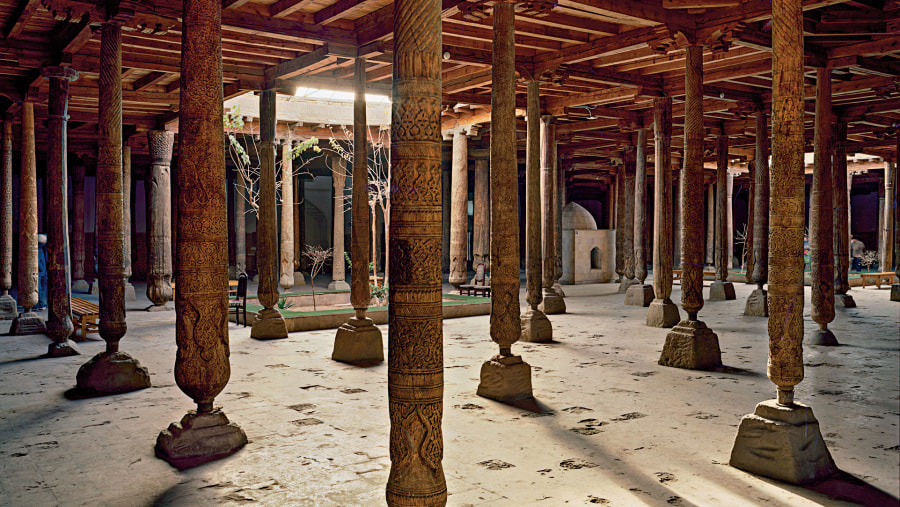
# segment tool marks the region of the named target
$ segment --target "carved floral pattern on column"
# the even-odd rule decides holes
[[[672,226],[673,222],[672,203],[672,165],[671,161],[672,107],[672,97],[654,98],[654,132],[655,194],[654,216],[655,236],[653,255],[653,282],[655,297],[661,300],[667,300],[671,297],[672,283],[672,266],[669,261],[672,257]]]
[[[19,267],[18,272],[19,288],[17,296],[18,303],[26,312],[38,303],[39,277],[37,203],[36,161],[35,146],[34,108],[31,102],[23,102],[22,107],[21,119],[22,127],[22,150],[20,172],[20,204]]]
[[[698,312],[703,306],[703,211],[703,146],[704,128],[703,124],[702,69],[702,46],[692,45],[687,47],[685,66],[686,96],[684,138],[685,138],[684,165],[682,177],[682,306],[691,320],[695,320]]]
[[[152,160],[150,179],[148,214],[148,248],[149,266],[147,286],[147,297],[157,306],[163,305],[172,299],[171,277],[172,273],[172,215],[171,188],[171,161],[175,134],[162,130],[147,131],[149,149]]]
[[[814,170],[809,212],[810,218],[809,236],[811,249],[810,253],[811,281],[811,318],[823,328],[834,319],[834,283],[833,228],[832,218],[833,210],[833,188],[831,159],[832,153],[831,138],[833,131],[831,123],[831,69],[817,68],[817,77]]]

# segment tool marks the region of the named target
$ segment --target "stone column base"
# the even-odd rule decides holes
[[[836,346],[840,345],[836,338],[830,330],[826,328],[814,329],[807,341],[808,344],[826,346]]]
[[[552,287],[548,288],[543,288],[543,294],[542,301],[537,308],[545,314],[562,314],[566,312],[566,307],[565,300],[554,291]]]
[[[654,298],[654,291],[652,285],[636,283],[627,289],[624,304],[626,305],[648,307]]]
[[[736,299],[735,289],[732,282],[717,280],[710,284],[709,299],[712,300],[732,300]]]
[[[305,280],[304,275],[300,272],[294,272],[293,275],[293,286],[300,286],[305,285]]]
[[[291,273],[290,275],[286,274],[282,274],[279,279],[279,285],[283,290],[285,292],[292,288],[294,284],[294,278]]]
[[[42,334],[46,333],[46,326],[44,320],[37,314],[30,311],[18,315],[11,324],[9,334],[17,336],[36,334]]]
[[[76,378],[77,382],[76,387],[80,393],[87,395],[104,395],[124,393],[138,390],[150,387],[150,378],[148,369],[140,365],[139,361],[124,352],[104,352],[96,355],[78,369]]]
[[[900,301],[900,284],[892,284],[891,287],[890,301]]]
[[[332,358],[333,360],[361,366],[369,366],[383,362],[384,356],[382,334],[370,318],[358,319],[354,317],[338,328],[335,339]]]
[[[244,446],[247,442],[246,433],[237,425],[229,421],[220,408],[208,413],[199,414],[193,411],[184,416],[180,422],[173,423],[159,434],[155,448],[155,455],[181,470],[229,456]]]
[[[647,326],[663,328],[670,328],[676,325],[680,320],[680,314],[677,306],[668,298],[663,300],[659,299],[655,299],[650,303],[646,321]]]
[[[849,294],[834,294],[835,302],[835,306],[842,306],[846,308],[855,308],[856,304],[854,298]],[[900,290],[898,290],[898,295],[900,295]],[[897,286],[900,287],[900,285]]]
[[[173,307],[166,304],[158,305],[154,304],[146,308],[146,311],[150,312],[167,311],[171,311],[175,309]]]
[[[95,295],[99,295],[99,280],[96,280],[90,284],[90,294]],[[87,291],[87,289],[84,290]]]
[[[130,282],[126,282],[124,288],[124,300],[130,302],[136,301],[136,295],[134,287]]]
[[[749,316],[768,317],[767,296],[767,290],[756,288],[748,297],[745,307],[744,315]]]
[[[17,304],[16,300],[7,294],[8,295],[0,296],[0,320],[8,320],[18,318]]]
[[[566,295],[560,284],[559,280],[555,281],[551,288],[559,297],[566,297]]]
[[[476,394],[483,397],[503,402],[532,398],[531,370],[530,365],[524,362],[520,356],[506,356],[496,355],[490,360],[483,363],[480,376],[480,381]]]
[[[550,321],[542,311],[529,308],[521,317],[522,332],[520,340],[524,342],[541,343],[547,343],[552,341],[552,326]]]
[[[87,293],[91,288],[90,284],[84,279],[77,280],[73,280],[72,283],[71,290],[74,292],[80,292]]]
[[[751,473],[794,484],[814,482],[831,476],[838,470],[825,444],[818,423],[810,407],[797,403],[790,406],[778,406],[775,400],[767,400],[758,404],[753,414],[746,415],[742,418],[731,454],[729,465]]]
[[[265,309],[258,311],[251,325],[251,338],[262,340],[287,338],[288,334],[285,320],[278,310],[273,308]]]
[[[80,351],[71,341],[67,340],[64,342],[58,343],[54,342],[49,345],[46,357],[50,357],[54,358],[59,357],[65,357],[77,355],[80,355]]]
[[[722,366],[720,350],[717,335],[701,321],[695,320],[682,320],[666,337],[666,341],[658,364],[665,366],[701,370],[709,370]]]
[[[328,284],[328,290],[350,290],[349,284],[344,280],[334,280]]]
[[[618,293],[623,294],[627,293],[627,291],[631,286],[639,283],[637,279],[631,278],[633,279],[624,278],[620,283],[618,290]]]

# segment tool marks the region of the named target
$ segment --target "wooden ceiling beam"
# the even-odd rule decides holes
[[[535,74],[540,74],[546,71],[555,71],[560,65],[575,64],[594,59],[602,56],[625,52],[634,49],[647,47],[647,43],[658,37],[653,29],[637,29],[626,32],[615,37],[601,38],[588,43],[561,50],[540,55],[535,58]]]
[[[152,72],[140,78],[135,81],[133,87],[133,91],[142,91],[147,88],[156,84],[160,81],[168,77],[170,74],[163,72]]]
[[[277,79],[287,79],[305,72],[312,67],[320,65],[323,60],[329,55],[329,46],[326,44],[311,52],[275,66],[266,68],[264,75],[266,81],[273,81]]]
[[[283,18],[291,15],[312,4],[312,0],[279,0],[268,6],[269,16],[275,18]]]
[[[559,0],[560,5],[575,8],[608,17],[611,21],[615,20],[621,23],[638,26],[651,26],[659,24],[668,24],[673,27],[686,28],[694,28],[695,24],[694,18],[687,14],[662,8],[662,4],[637,0]]]
[[[633,100],[635,96],[639,93],[639,88],[631,86],[621,86],[617,87],[604,89],[560,99],[551,99],[545,101],[545,110],[550,114],[558,116],[565,112],[565,108],[581,105],[600,105],[618,102],[628,100]]]
[[[19,5],[16,11],[10,19],[14,20],[12,24],[5,31],[5,39],[18,39],[35,13],[41,7],[41,0],[20,0]]]
[[[829,50],[827,54],[829,59],[835,59],[848,56],[875,56],[886,53],[900,51],[900,34],[895,33],[890,36],[863,42],[835,47]]]

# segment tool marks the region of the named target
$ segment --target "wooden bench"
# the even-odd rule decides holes
[[[716,281],[716,273],[713,271],[703,271],[703,281]],[[673,269],[673,274],[672,276],[673,282],[678,281],[678,283],[682,283],[680,281],[682,277],[682,271],[684,270],[678,269]]]
[[[486,297],[491,297],[491,287],[488,285],[459,285],[459,291],[460,295],[466,295]]]
[[[71,298],[72,316],[74,323],[81,328],[81,339],[77,341],[84,341],[87,337],[87,333],[99,333],[99,327],[98,323],[99,317],[99,306],[92,302],[79,298]]]
[[[883,281],[888,285],[892,284],[897,277],[894,272],[878,272],[876,273],[858,273],[862,281],[862,287],[865,288],[868,280],[870,285],[874,284],[880,289]]]

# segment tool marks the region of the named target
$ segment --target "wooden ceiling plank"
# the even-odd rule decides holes
[[[558,51],[540,55],[535,58],[535,74],[540,74],[546,71],[553,71],[560,65],[578,63],[597,58],[604,55],[609,55],[628,51],[633,49],[646,47],[647,43],[655,39],[657,35],[653,29],[637,29],[626,32],[615,37],[602,38],[588,43]]]
[[[893,34],[893,35],[879,39],[841,46],[833,48],[828,51],[828,59],[835,59],[847,56],[871,56],[900,51],[900,34]]]
[[[329,49],[328,45],[324,45],[314,51],[280,64],[265,69],[265,80],[272,81],[276,79],[287,79],[302,73],[308,68],[322,61],[328,55]]]
[[[286,19],[272,18],[237,12],[223,12],[222,17],[223,28],[227,27],[233,31],[251,34],[264,34],[289,38],[303,42],[322,43],[333,43],[355,47],[358,43],[354,31],[325,26],[310,24]]]
[[[314,0],[279,0],[269,6],[269,16],[275,18],[284,18],[312,4]]]
[[[37,10],[40,8],[41,0],[21,0],[19,7],[10,19],[15,20],[12,25],[5,32],[6,39],[18,39]]]
[[[167,78],[170,74],[163,72],[152,72],[138,79],[134,83],[134,91],[141,91],[147,88],[156,84],[161,80]]]

